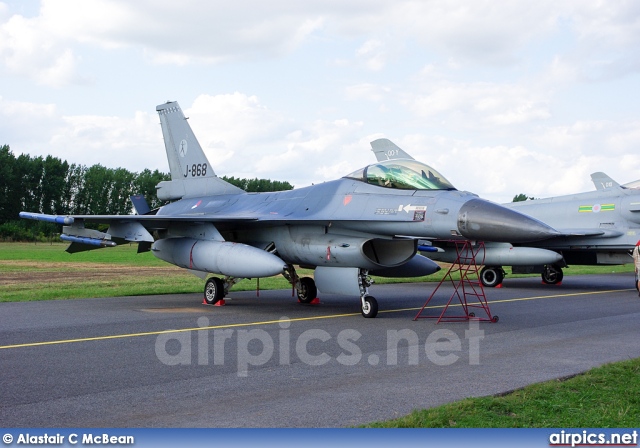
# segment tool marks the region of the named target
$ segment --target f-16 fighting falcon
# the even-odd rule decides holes
[[[64,226],[61,238],[71,243],[66,251],[75,252],[137,241],[139,253],[150,250],[156,257],[188,270],[206,280],[204,291],[206,301],[211,304],[218,302],[239,279],[282,275],[292,283],[301,302],[311,302],[319,292],[359,296],[363,317],[373,318],[378,314],[377,300],[369,294],[370,275],[405,277],[428,275],[438,270],[439,266],[428,258],[417,253],[417,238],[462,239],[489,241],[529,242],[547,238],[558,234],[553,228],[521,213],[482,199],[471,193],[457,190],[436,170],[420,162],[409,159],[383,161],[367,166],[336,180],[288,191],[261,193],[248,193],[224,181],[216,175],[177,102],[169,102],[157,106],[172,180],[160,182],[156,187],[158,198],[168,203],[154,211],[137,203],[138,215],[77,215],[61,216],[22,212],[20,217],[57,223]],[[314,269],[314,278],[297,276],[296,266]],[[109,224],[108,230],[104,233],[84,226],[97,223]],[[387,140],[376,141],[383,146]]]

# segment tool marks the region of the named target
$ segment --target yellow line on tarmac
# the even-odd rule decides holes
[[[5,349],[53,345],[82,342],[97,341],[148,336],[195,331],[219,329],[224,329],[238,327],[259,326],[273,324],[278,324],[284,322],[296,322],[314,320],[327,319],[343,317],[360,315],[360,313],[350,313],[345,314],[284,319],[265,321],[242,323],[228,324],[213,326],[198,327],[137,333],[110,335],[84,338],[27,343],[0,346],[0,349]]]
[[[319,316],[263,321],[245,323],[225,324],[221,325],[157,331],[125,334],[111,335],[83,338],[28,343],[0,346],[0,349],[6,349],[55,345],[83,342],[97,341],[159,335],[163,334],[180,333],[194,331],[222,329],[278,324],[284,322],[298,322],[315,320],[330,319],[360,315],[360,313],[347,313],[337,315]],[[554,295],[506,299],[490,301],[489,304],[556,298],[572,297],[586,295],[602,294],[629,291],[633,289],[624,289],[620,290],[614,290],[590,292],[584,292]],[[410,308],[387,310],[380,311],[380,313],[395,313],[399,312],[420,310],[421,306],[414,308]],[[424,308],[427,309],[435,309],[442,308],[446,305],[435,305]],[[453,303],[448,306],[462,306],[458,303]]]
[[[563,294],[543,296],[539,296],[518,298],[495,300],[488,301],[488,305],[499,303],[504,303],[534,300],[543,299],[560,298],[580,296],[587,295],[591,295],[611,293],[631,291],[635,289],[632,288],[628,289],[613,290],[601,291],[594,291]],[[410,311],[421,310],[420,306],[415,308],[409,308],[379,311],[379,313],[392,313],[406,311]],[[434,309],[443,308],[445,305],[426,306],[424,309]],[[463,306],[459,303],[452,303],[448,306],[452,307],[459,306],[457,307]]]
[[[545,296],[529,297],[521,298],[505,299],[493,301],[489,303],[504,303],[511,302],[532,300],[554,298],[574,297],[577,296],[602,294],[622,292],[630,291],[633,289],[621,289],[619,290],[595,291],[564,294],[553,295]]]

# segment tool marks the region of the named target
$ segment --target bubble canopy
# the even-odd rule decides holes
[[[393,159],[369,165],[350,174],[343,177],[359,180],[374,185],[390,188],[418,190],[456,190],[450,182],[434,169],[427,165],[415,160],[403,159]]]

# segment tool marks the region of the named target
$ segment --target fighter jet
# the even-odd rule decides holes
[[[177,102],[168,102],[157,107],[172,179],[156,186],[158,198],[169,203],[155,210],[150,210],[136,198],[137,215],[77,215],[61,216],[22,212],[20,217],[58,223],[64,226],[61,238],[71,243],[67,252],[114,246],[137,241],[139,252],[151,250],[156,257],[186,269],[206,280],[204,291],[206,301],[211,304],[219,302],[238,279],[267,277],[281,274],[292,283],[301,302],[311,302],[319,292],[359,296],[363,317],[374,318],[378,311],[377,300],[369,294],[371,275],[406,277],[429,275],[440,267],[428,258],[417,253],[417,238],[466,239],[489,241],[530,242],[556,235],[557,231],[540,221],[455,188],[435,169],[412,159],[389,160],[369,165],[336,180],[293,190],[267,193],[248,193],[224,181],[216,175]],[[297,276],[296,266],[314,269],[314,278]],[[107,232],[88,229],[84,224],[109,224]]]
[[[554,251],[562,255],[562,259],[552,264],[531,263],[527,267],[513,269],[513,273],[541,273],[543,283],[556,284],[563,280],[562,268],[571,265],[620,265],[634,262],[630,253],[640,237],[640,180],[622,186],[602,172],[596,172],[590,176],[597,190],[576,194],[504,204],[508,208],[522,212],[542,220],[557,229],[562,235],[546,240],[525,244],[533,248],[542,248]],[[503,275],[502,266],[491,266],[499,280]],[[493,274],[488,275],[493,278]]]
[[[601,171],[591,175],[596,191],[556,197],[504,204],[508,208],[519,211],[544,222],[558,230],[559,234],[547,239],[529,243],[501,242],[485,243],[485,250],[481,254],[484,266],[480,272],[480,279],[484,286],[493,287],[500,285],[506,275],[503,266],[512,266],[512,273],[540,273],[545,284],[559,284],[563,278],[562,268],[571,265],[620,265],[634,262],[630,253],[640,237],[640,180],[622,186]],[[454,262],[456,257],[456,250],[449,242],[432,242],[420,248],[435,251],[429,255],[432,260]],[[372,149],[379,161],[397,157],[412,158],[408,154],[389,142],[382,145],[372,142]]]

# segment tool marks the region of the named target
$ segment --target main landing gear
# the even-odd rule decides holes
[[[224,283],[222,279],[217,277],[212,277],[207,280],[205,284],[204,295],[204,299],[207,304],[212,305],[216,304],[223,298],[225,294],[224,289]]]
[[[480,280],[483,286],[488,287],[496,287],[501,284],[504,279],[505,275],[505,271],[500,267],[486,266],[481,269],[480,274]]]
[[[299,302],[304,303],[312,303],[317,295],[317,288],[314,280],[309,277],[299,277],[293,265],[287,265],[283,275],[292,285],[296,291]],[[364,318],[373,318],[377,316],[378,312],[378,304],[376,299],[368,294],[368,287],[372,285],[373,281],[368,275],[368,271],[361,268],[358,272],[358,285],[360,293],[361,307],[361,312]]]
[[[541,274],[542,278],[542,282],[546,284],[559,284],[563,279],[563,271],[559,266],[554,264],[555,265],[545,265]]]
[[[223,279],[218,277],[211,277],[206,281],[204,291],[204,302],[209,305],[224,304],[224,298],[228,293],[229,289],[242,279],[227,276]]]
[[[484,287],[498,287],[502,282],[506,274],[502,267],[498,266],[484,266],[480,272],[480,281]],[[560,284],[563,279],[563,272],[561,267],[556,264],[548,265],[543,266],[541,276],[543,283],[552,285]],[[540,272],[539,270],[534,272]]]
[[[289,264],[283,273],[283,275],[295,289],[300,303],[311,303],[317,296],[317,288],[314,279],[310,277],[299,277],[293,265]]]
[[[299,277],[293,265],[287,265],[282,275],[291,283],[297,294],[299,302],[309,304],[316,300],[318,291],[314,279],[310,277]],[[223,304],[223,299],[227,294],[230,288],[241,279],[226,276],[224,279],[217,277],[211,277],[206,281],[204,291],[204,297],[205,303],[210,305]],[[360,295],[362,316],[366,318],[375,318],[378,313],[378,304],[376,299],[368,294],[368,288],[374,283],[366,269],[359,269],[357,278]]]
[[[299,279],[299,286],[297,289],[297,294],[298,300],[302,303],[311,303],[317,296],[317,288],[314,279],[307,277],[303,277]]]

